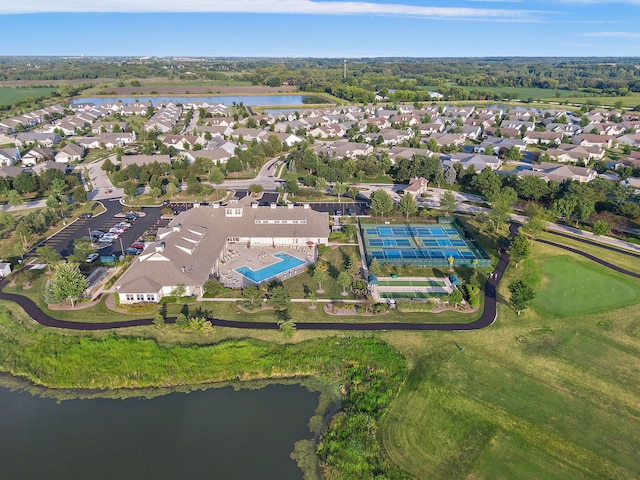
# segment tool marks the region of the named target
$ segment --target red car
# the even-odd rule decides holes
[[[140,249],[144,249],[144,243],[138,242],[136,242],[131,244],[131,248]]]

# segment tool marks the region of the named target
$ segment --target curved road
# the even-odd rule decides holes
[[[400,330],[409,331],[467,331],[476,330],[489,326],[495,321],[497,314],[496,285],[509,264],[509,257],[507,253],[508,239],[502,251],[498,264],[491,277],[485,284],[485,301],[484,310],[480,318],[473,322],[465,324],[451,324],[447,323],[433,324],[421,324],[397,322],[336,323],[328,322],[319,322],[297,323],[296,328],[300,330],[337,330],[346,331],[350,330],[369,331]],[[55,319],[46,314],[30,299],[21,295],[7,293],[2,291],[8,280],[4,279],[0,283],[0,299],[14,302],[21,306],[29,316],[42,325],[49,327],[88,331],[97,330],[104,330],[153,325],[153,319],[142,319],[113,322],[89,323],[79,323]],[[248,329],[279,329],[277,322],[257,322],[237,321],[209,318],[213,325],[222,327]],[[635,278],[640,278],[640,274],[629,271],[600,259],[592,255],[576,249],[538,238],[538,242],[560,248],[585,257],[608,268]],[[518,226],[514,223],[510,223],[510,238],[516,233]],[[165,319],[167,323],[175,323],[175,317]],[[600,247],[615,251],[615,247],[601,246]]]

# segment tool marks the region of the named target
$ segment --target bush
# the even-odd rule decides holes
[[[401,299],[396,301],[396,307],[398,311],[406,313],[411,312],[426,312],[431,311],[435,308],[435,303],[431,298],[426,301],[416,301],[405,299]]]

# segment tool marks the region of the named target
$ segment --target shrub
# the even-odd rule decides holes
[[[435,303],[431,298],[426,301],[416,301],[405,299],[401,299],[396,301],[396,308],[401,312],[423,312],[432,311],[435,305]]]

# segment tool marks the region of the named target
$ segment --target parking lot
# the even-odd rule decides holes
[[[81,218],[65,228],[38,246],[52,245],[62,257],[67,257],[73,253],[73,246],[76,239],[90,236],[90,232],[98,230],[106,233],[118,223],[126,219],[122,216],[116,217],[116,215],[122,214],[123,206],[117,202],[103,202],[107,210],[103,213],[90,218]],[[145,232],[153,235],[159,226],[166,226],[168,220],[160,218],[161,214],[160,208],[143,207],[140,211],[144,214],[136,220],[131,222],[132,226],[128,229],[113,243],[105,246],[99,250],[100,255],[118,255],[141,237]]]

